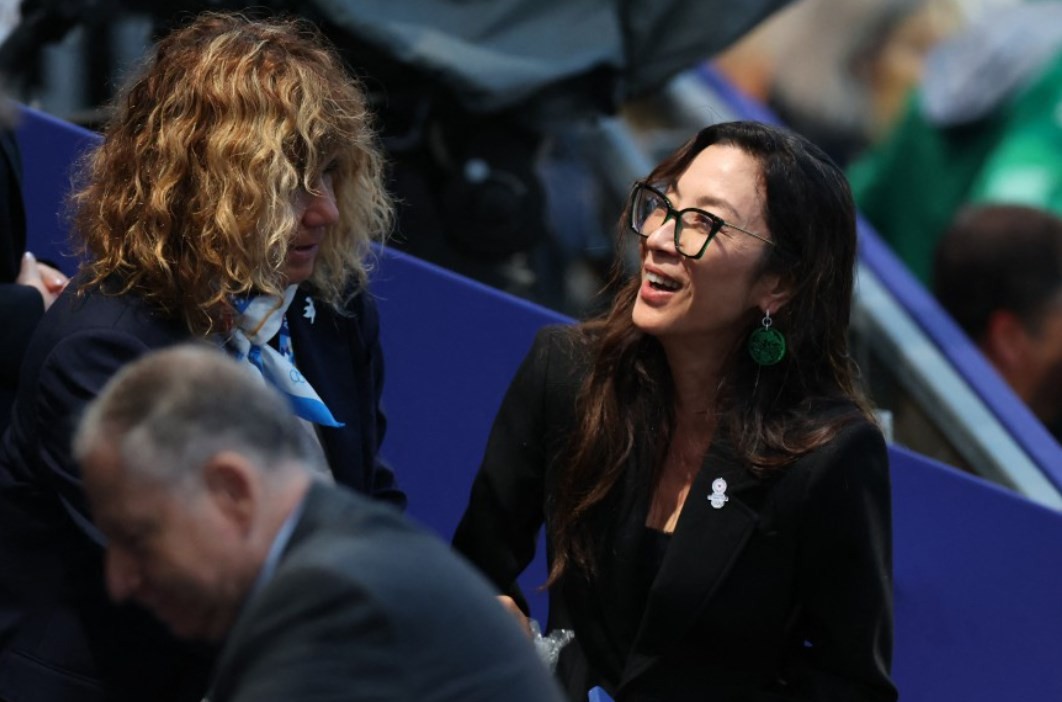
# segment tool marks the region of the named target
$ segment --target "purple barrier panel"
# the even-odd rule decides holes
[[[1006,490],[899,447],[890,448],[893,487],[895,610],[896,634],[893,671],[903,702],[1030,700],[1062,699],[1062,667],[1057,664],[1062,644],[1062,609],[1058,605],[1062,568],[1062,514],[1043,508]]]
[[[371,284],[381,312],[381,333],[386,369],[383,400],[389,423],[382,451],[409,497],[409,514],[449,540],[467,503],[472,481],[480,463],[492,422],[509,383],[541,325],[571,321],[567,318],[399,252],[384,250]],[[540,541],[537,557],[520,581],[535,617],[544,624],[548,608],[546,594],[538,591],[546,576],[544,549]]]
[[[79,155],[99,141],[99,135],[28,107],[20,106],[16,134],[23,161],[23,197],[26,209],[27,229],[27,246],[38,258],[53,261],[67,274],[72,274],[77,266],[71,250],[65,213],[65,199],[70,190],[72,167]]]

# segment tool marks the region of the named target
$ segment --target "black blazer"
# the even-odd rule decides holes
[[[93,290],[78,298],[74,281],[50,309],[38,327],[28,351],[11,425],[0,446],[0,623],[0,700],[32,699],[47,702],[114,700],[199,700],[209,666],[209,655],[171,639],[148,615],[134,606],[115,607],[108,602],[102,580],[102,537],[91,523],[70,443],[80,413],[118,369],[151,350],[190,339],[184,324],[159,315],[136,295],[110,296]],[[345,427],[321,429],[321,442],[336,481],[401,507],[406,502],[390,470],[375,458],[386,425],[379,404],[383,374],[376,307],[366,295],[357,295],[344,316],[319,303],[313,322],[303,315],[307,294],[300,290],[288,314],[297,365]]]
[[[26,224],[21,188],[21,158],[13,132],[0,129],[0,321],[4,325],[3,342],[0,346],[0,433],[7,427],[18,381],[18,374],[25,351],[35,326],[44,313],[44,300],[36,288],[15,284],[26,242]]]
[[[885,448],[879,430],[861,418],[853,420],[831,443],[801,459],[771,479],[758,480],[734,458],[720,440],[712,446],[694,482],[655,579],[633,613],[624,610],[622,593],[638,574],[640,541],[648,510],[648,489],[629,477],[648,474],[634,465],[609,502],[613,518],[601,530],[598,578],[569,575],[550,592],[550,628],[573,628],[576,641],[563,652],[559,672],[573,700],[583,700],[589,687],[602,685],[619,700],[895,700],[897,695],[889,676],[892,638],[890,486]],[[455,535],[454,545],[482,569],[501,591],[524,601],[514,581],[533,556],[536,532],[548,515],[546,507],[559,470],[557,456],[574,425],[574,397],[589,366],[588,352],[570,331],[554,328],[542,331],[512,383],[496,419],[468,507]],[[724,478],[729,501],[716,510],[708,499],[714,479]]]
[[[306,496],[297,524],[272,576],[244,606],[218,659],[217,673],[208,697],[211,702],[286,702],[290,700],[384,700],[430,702],[469,702],[503,700],[514,702],[559,702],[562,696],[513,618],[496,603],[489,585],[439,539],[412,526],[404,517],[340,488],[315,483]]]

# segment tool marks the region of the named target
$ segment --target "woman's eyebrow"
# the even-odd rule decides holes
[[[713,208],[726,210],[727,218],[741,219],[741,215],[736,209],[725,200],[718,197],[707,194],[703,194],[694,201],[694,207],[705,209]],[[668,192],[674,194],[675,199],[682,199],[676,182],[670,186]]]

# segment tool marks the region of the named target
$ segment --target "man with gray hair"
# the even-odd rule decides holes
[[[147,607],[181,637],[223,642],[209,695],[210,702],[329,700],[560,700],[560,694],[526,636],[495,599],[488,585],[438,540],[410,525],[398,512],[315,478],[315,452],[280,395],[215,349],[184,345],[149,354],[117,374],[88,408],[73,441],[94,519],[107,538],[106,575],[108,591],[115,600],[134,599]]]

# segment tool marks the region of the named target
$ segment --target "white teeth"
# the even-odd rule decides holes
[[[646,275],[650,283],[657,287],[669,290],[678,290],[681,286],[678,282],[651,272],[647,272]]]

